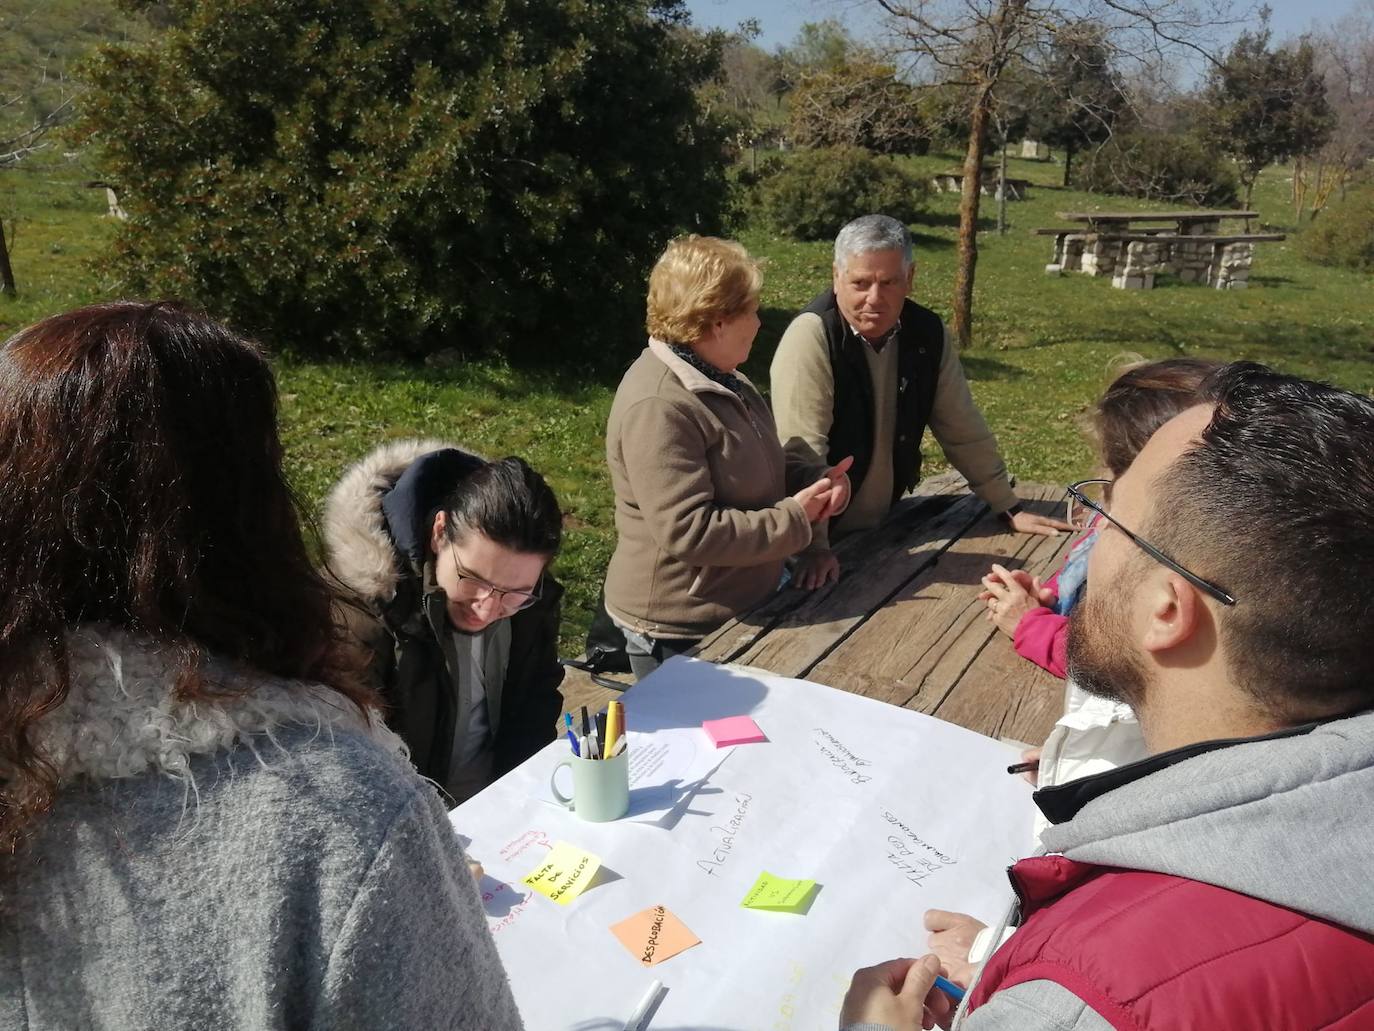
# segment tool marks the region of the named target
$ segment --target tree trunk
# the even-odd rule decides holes
[[[1252,178],[1247,181],[1243,181],[1244,189],[1244,194],[1243,209],[1247,211],[1251,210],[1251,200],[1256,179]],[[1244,224],[1244,232],[1248,234],[1251,230],[1251,220],[1247,217]]]
[[[1294,219],[1297,224],[1301,223],[1302,214],[1306,191],[1305,177],[1306,173],[1304,158],[1300,155],[1295,161],[1291,195],[1294,211]]]
[[[12,270],[5,236],[3,219],[0,219],[0,294],[17,296],[17,289]]]
[[[1004,138],[1000,149],[999,172],[999,178],[997,196],[998,201],[997,214],[997,235],[1005,235],[1007,227],[1006,217],[1007,195],[1008,191],[1007,182],[1007,144]]]
[[[953,301],[953,330],[961,348],[969,348],[972,343],[971,331],[973,295],[977,257],[977,223],[979,211],[982,169],[986,146],[986,133],[991,105],[991,88],[983,85],[979,91],[971,112],[971,123],[963,172],[960,212],[959,242]]]
[[[1062,185],[1067,188],[1070,184],[1071,167],[1074,151],[1073,143],[1066,144],[1064,155],[1064,169]]]

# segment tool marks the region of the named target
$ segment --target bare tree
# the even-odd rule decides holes
[[[48,146],[47,137],[52,130],[62,123],[70,109],[73,99],[69,96],[55,108],[45,114],[33,119],[22,119],[18,128],[0,129],[0,170],[10,168],[32,154]],[[0,294],[16,295],[17,287],[10,258],[3,217],[0,217]],[[25,97],[21,96],[0,96],[0,115],[19,107]]]
[[[1313,154],[1299,156],[1295,163],[1293,186],[1294,216],[1300,219],[1305,206],[1311,218],[1315,218],[1338,189],[1342,192],[1353,173],[1374,157],[1374,0],[1366,0],[1360,8],[1354,9],[1326,30],[1307,38],[1316,51],[1317,66],[1325,79],[1327,100],[1335,116],[1335,128],[1325,146]]]
[[[1019,61],[1035,67],[1063,36],[1083,36],[1088,25],[1101,33],[1103,45],[1117,61],[1155,62],[1172,52],[1185,51],[1213,63],[1213,33],[1232,23],[1229,0],[871,0],[883,12],[894,48],[909,60],[911,75],[926,83],[957,86],[966,92],[969,114],[960,211],[959,249],[953,300],[953,327],[962,347],[972,343],[972,306],[977,257],[976,231],[984,159],[988,145],[990,121],[1005,73]]]
[[[36,54],[30,66],[7,80],[14,84],[7,89],[0,87],[0,172],[12,168],[31,156],[51,145],[50,134],[70,116],[76,93],[75,88],[61,71],[52,69],[52,54]],[[0,217],[0,294],[15,295],[17,288],[10,259],[4,223]],[[0,16],[0,34],[13,34],[17,27],[13,17]]]
[[[915,88],[897,78],[894,69],[861,51],[844,64],[803,74],[792,93],[788,124],[791,141],[799,146],[816,147],[851,145],[886,154],[917,153],[928,143],[929,131],[920,117]]]

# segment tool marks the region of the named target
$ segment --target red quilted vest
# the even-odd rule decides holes
[[[1010,872],[1022,900],[1023,925],[988,961],[968,1003],[973,1011],[997,991],[1032,980],[1050,980],[1074,993],[1117,1029],[1338,1029],[1344,1031],[1374,1028],[1374,938],[1229,890],[1175,876],[1082,864],[1055,855],[1018,861]],[[1314,876],[1314,871],[1294,870],[1294,876]]]

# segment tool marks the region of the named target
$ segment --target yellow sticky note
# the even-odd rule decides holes
[[[556,842],[543,862],[533,871],[522,879],[524,883],[560,905],[567,905],[588,887],[599,869],[601,861],[594,855],[565,842]]]
[[[663,906],[655,906],[642,911],[611,927],[612,932],[632,955],[644,966],[653,966],[701,943],[699,939],[675,916]]]
[[[817,883],[813,880],[796,880],[781,878],[764,871],[740,903],[742,907],[779,912],[802,913],[807,907]]]

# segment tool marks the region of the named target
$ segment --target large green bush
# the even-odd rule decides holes
[[[1374,271],[1374,185],[1349,192],[1345,199],[1330,205],[1321,212],[1317,219],[1301,232],[1298,238],[1300,252],[1308,259],[1323,265],[1342,266],[1358,270]]]
[[[1118,135],[1102,147],[1085,155],[1072,179],[1078,188],[1093,192],[1124,195],[1175,203],[1179,202],[1209,207],[1227,207],[1236,204],[1239,186],[1236,174],[1229,162],[1213,148],[1192,135],[1139,131]]]
[[[879,157],[857,147],[836,147],[796,152],[784,166],[759,184],[758,212],[767,225],[779,233],[800,240],[830,239],[847,222],[865,213],[884,213],[905,223],[913,221],[922,213],[930,189],[928,181],[917,177],[890,158]]]
[[[566,355],[606,350],[608,339],[631,336],[642,317],[642,283],[656,254],[675,231],[718,229],[727,197],[725,128],[699,106],[694,87],[717,71],[720,39],[683,29],[681,0],[570,3],[565,0],[159,0],[167,28],[150,41],[105,47],[91,64],[83,127],[131,217],[117,236],[112,266],[123,290],[195,301],[274,341],[320,354],[423,353],[442,347]]]

